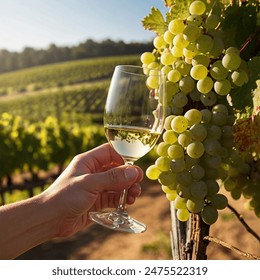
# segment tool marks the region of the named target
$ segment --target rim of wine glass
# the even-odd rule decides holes
[[[149,73],[149,76],[161,76],[165,77],[166,75],[161,69],[157,70],[158,69],[153,69],[148,67],[135,65],[118,65],[114,68],[116,69],[120,69],[118,70],[121,71],[121,72],[134,75],[139,76],[147,77],[148,75],[148,74],[142,73],[136,73],[125,70],[123,70],[123,67],[128,68],[142,69],[146,69],[150,72],[151,70],[155,70],[158,71],[158,74],[154,73],[151,74]]]

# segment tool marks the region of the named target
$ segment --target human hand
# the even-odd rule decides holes
[[[76,156],[56,181],[42,194],[48,205],[55,211],[59,221],[57,232],[57,237],[66,237],[71,235],[86,227],[91,222],[88,216],[89,212],[107,208],[115,208],[118,204],[121,191],[126,188],[128,189],[127,203],[131,205],[140,194],[141,190],[139,184],[143,177],[143,171],[137,166],[125,166],[122,158],[114,150],[109,144],[105,144],[87,152]]]

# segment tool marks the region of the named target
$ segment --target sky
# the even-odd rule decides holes
[[[154,33],[143,28],[141,22],[144,17],[150,13],[151,7],[157,7],[164,15],[166,10],[163,0],[0,0],[0,49],[6,49],[10,51],[21,51],[26,47],[32,47],[37,49],[46,48],[52,43],[58,46],[74,46],[88,39],[92,39],[98,41],[110,39],[115,41],[122,40],[127,43],[132,42],[146,42],[150,40],[154,37]]]

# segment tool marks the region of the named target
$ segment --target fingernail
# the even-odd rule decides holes
[[[129,168],[126,168],[124,172],[125,174],[126,179],[128,180],[132,180],[137,177],[138,173],[137,169],[132,167],[127,167]]]

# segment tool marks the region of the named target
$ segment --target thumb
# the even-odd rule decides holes
[[[125,188],[129,187],[135,183],[141,180],[142,176],[142,171],[137,168],[133,166],[118,166],[120,167],[113,168],[108,170],[104,172],[92,174],[87,174],[85,178],[85,182],[87,187],[89,191],[95,192],[99,192],[104,190],[113,191],[120,191]]]

